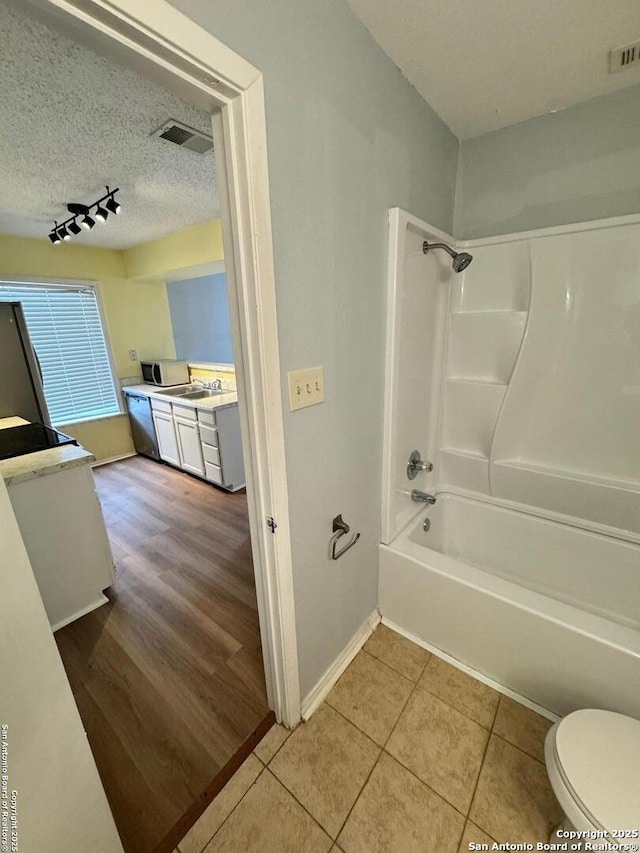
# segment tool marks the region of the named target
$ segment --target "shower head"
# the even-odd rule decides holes
[[[464,270],[471,262],[473,258],[470,254],[464,252],[460,253],[457,253],[452,262],[452,266],[455,272],[460,272]]]
[[[429,250],[438,248],[443,249],[452,257],[452,268],[457,273],[462,271],[468,267],[474,257],[466,252],[458,253],[446,244],[442,243],[428,243],[428,241],[424,241],[423,246],[423,250],[424,254],[427,254]]]

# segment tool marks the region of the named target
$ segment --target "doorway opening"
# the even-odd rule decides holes
[[[98,282],[118,384],[131,389],[140,373],[124,363],[125,350],[132,364],[171,357],[188,365],[188,385],[210,385],[202,393],[190,391],[180,400],[155,388],[152,416],[161,419],[168,405],[179,447],[178,458],[163,466],[143,456],[131,456],[121,441],[129,423],[124,411],[112,415],[113,431],[100,418],[61,424],[105,464],[94,470],[118,570],[107,604],[59,629],[56,637],[98,765],[125,763],[128,769],[112,788],[102,775],[115,815],[137,793],[148,800],[157,794],[158,808],[140,821],[140,811],[130,810],[132,826],[146,823],[150,834],[139,843],[133,831],[127,849],[169,849],[179,824],[182,835],[237,764],[238,745],[255,743],[275,717],[290,726],[299,720],[299,704],[272,270],[269,229],[255,231],[256,220],[268,221],[268,194],[263,193],[267,175],[252,149],[264,128],[255,120],[248,138],[242,127],[262,110],[261,82],[251,67],[241,63],[223,86],[218,77],[231,55],[208,36],[207,56],[222,56],[219,70],[211,68],[205,86],[199,69],[187,67],[177,46],[171,52],[158,34],[156,13],[152,38],[148,22],[104,18],[102,4],[82,3],[83,12],[45,0],[37,4],[36,23],[74,41],[74,62],[85,51],[95,50],[94,66],[108,60],[202,111],[211,120],[219,179],[223,270],[229,281],[229,322],[234,351],[233,366],[211,354],[179,352],[176,337],[161,344],[158,305],[163,286],[172,330],[178,321],[171,311],[170,287],[202,287],[204,279],[222,275],[211,258],[173,265],[160,285],[162,271],[141,268],[159,259],[159,241],[175,238],[175,231],[118,247],[93,243],[94,252],[130,253],[124,275],[63,272],[64,263],[57,259],[46,278],[52,287],[80,279]],[[235,402],[207,410],[207,402],[216,393],[236,395],[235,426],[242,439],[246,487],[237,475],[225,480],[225,419]],[[42,278],[42,267],[23,265],[19,277],[25,285]],[[144,345],[123,330],[137,322],[148,323]],[[184,780],[184,808],[175,798],[175,767]],[[137,287],[139,317],[128,311],[133,302],[124,281]],[[234,692],[226,692],[225,674],[235,676]],[[164,827],[159,824],[159,812],[177,819]],[[6,9],[15,16],[21,6],[7,2]],[[19,232],[12,235],[22,241],[38,239]],[[186,222],[182,232],[207,224]],[[105,166],[96,147],[95,167]],[[47,247],[63,253],[76,246]],[[190,448],[202,462],[194,467]],[[180,728],[182,739],[177,749],[175,735]]]

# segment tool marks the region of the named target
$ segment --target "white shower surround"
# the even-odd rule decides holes
[[[639,330],[633,292],[640,273],[640,217],[636,216],[462,243],[396,208],[390,212],[389,283],[382,535],[380,562],[380,609],[383,617],[419,639],[557,714],[590,705],[640,716],[640,632],[640,592],[640,484],[632,455],[634,414],[640,401],[640,377],[633,354]],[[540,440],[547,422],[558,418],[563,396],[572,395],[584,407],[590,380],[597,406],[597,386],[618,366],[618,384],[608,392],[605,412],[598,410],[584,428],[577,422],[572,438],[560,435],[557,447]],[[422,254],[422,240],[443,240],[475,254],[470,270],[456,277],[445,253]],[[421,534],[424,506],[409,500],[412,487],[439,494],[429,534]],[[406,476],[406,459],[413,448],[435,464],[411,483]],[[616,426],[616,447],[592,447],[608,416]],[[598,361],[588,348],[590,332],[599,335],[601,375],[591,375]],[[585,313],[602,327],[585,331]],[[575,375],[575,366],[585,364],[583,376]]]

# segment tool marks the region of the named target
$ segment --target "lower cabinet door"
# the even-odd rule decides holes
[[[205,470],[200,435],[197,421],[174,418],[180,460],[179,464],[185,470],[199,475],[204,476]]]
[[[154,411],[153,415],[160,456],[164,460],[179,467],[181,464],[173,416],[162,412]]]

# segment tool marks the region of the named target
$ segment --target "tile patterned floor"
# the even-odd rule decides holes
[[[469,843],[546,842],[551,828],[561,820],[561,812],[549,785],[543,761],[543,741],[550,722],[431,654],[380,624],[311,720],[290,733],[278,725],[272,729],[179,845],[179,853],[379,853],[456,853],[469,850]]]

